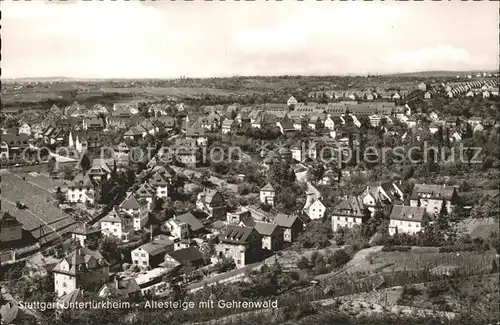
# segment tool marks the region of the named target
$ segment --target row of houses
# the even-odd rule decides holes
[[[334,232],[343,227],[351,228],[356,225],[360,225],[367,221],[375,214],[377,210],[383,212],[390,212],[389,234],[402,233],[415,234],[423,230],[427,223],[436,219],[442,208],[445,207],[449,214],[457,203],[459,199],[456,188],[452,186],[428,184],[415,184],[409,199],[409,205],[403,205],[404,198],[403,193],[397,184],[393,182],[388,182],[375,186],[367,186],[366,190],[359,196],[350,196],[343,199],[334,209],[332,215],[332,228]]]

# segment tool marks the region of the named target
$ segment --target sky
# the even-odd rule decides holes
[[[126,1],[19,1],[5,0],[0,2],[2,17],[1,38],[2,42],[1,65],[3,78],[39,77],[107,78],[174,78],[183,75],[189,77],[217,77],[239,75],[317,75],[378,74],[438,70],[469,71],[498,69],[499,63],[498,3],[494,1],[468,2],[366,2],[310,1],[298,2],[293,0],[244,2]]]

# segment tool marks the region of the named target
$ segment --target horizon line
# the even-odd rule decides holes
[[[496,69],[459,70],[427,70],[404,72],[380,73],[370,73],[358,74],[354,73],[338,74],[290,74],[268,75],[264,74],[260,75],[240,75],[236,74],[231,76],[227,75],[228,76],[187,76],[187,75],[159,77],[79,77],[57,76],[38,76],[16,77],[1,77],[2,81],[12,80],[45,79],[57,79],[80,80],[174,80],[183,78],[188,79],[213,79],[236,78],[248,78],[271,77],[357,77],[380,76],[406,75],[411,74],[449,73],[450,74],[455,73],[459,74],[462,73],[481,73],[485,72],[490,73],[497,73],[500,71],[497,67]]]

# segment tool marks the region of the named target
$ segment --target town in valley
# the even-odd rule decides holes
[[[265,52],[245,60],[255,62],[255,73],[203,78],[180,74],[177,77],[157,78],[144,73],[144,78],[29,77],[1,78],[1,152],[0,153],[0,324],[499,324],[499,69],[414,70],[423,72],[359,73],[328,73],[327,65],[341,66],[340,60],[323,65],[324,73],[267,73],[258,61],[266,61]],[[135,72],[148,67],[156,54],[145,55],[148,41],[135,44],[141,38],[114,18],[142,54]],[[140,13],[144,5],[144,25],[157,20],[155,4],[124,3]],[[44,69],[6,51],[7,62],[17,68]],[[164,49],[158,33],[159,57],[177,50],[181,37],[170,39]],[[81,4],[37,4],[54,11],[53,17]],[[74,47],[75,67],[83,65],[78,56],[92,52],[91,46]],[[220,52],[202,64],[217,70]],[[36,35],[62,34],[59,24]],[[237,56],[230,44],[223,56],[228,62]],[[94,32],[104,57],[107,40]],[[7,12],[8,23],[28,21]],[[181,61],[165,59],[162,64],[183,66]],[[40,49],[40,58],[59,66]],[[109,59],[109,70],[122,64]],[[260,42],[264,36],[243,39]],[[290,42],[304,35],[296,31]],[[67,70],[54,70],[54,77]],[[12,41],[7,44],[22,52]]]

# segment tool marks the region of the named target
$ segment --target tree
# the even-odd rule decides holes
[[[88,154],[89,153],[84,153],[84,154],[81,159],[80,164],[80,166],[84,172],[90,170],[91,166],[92,163]]]

